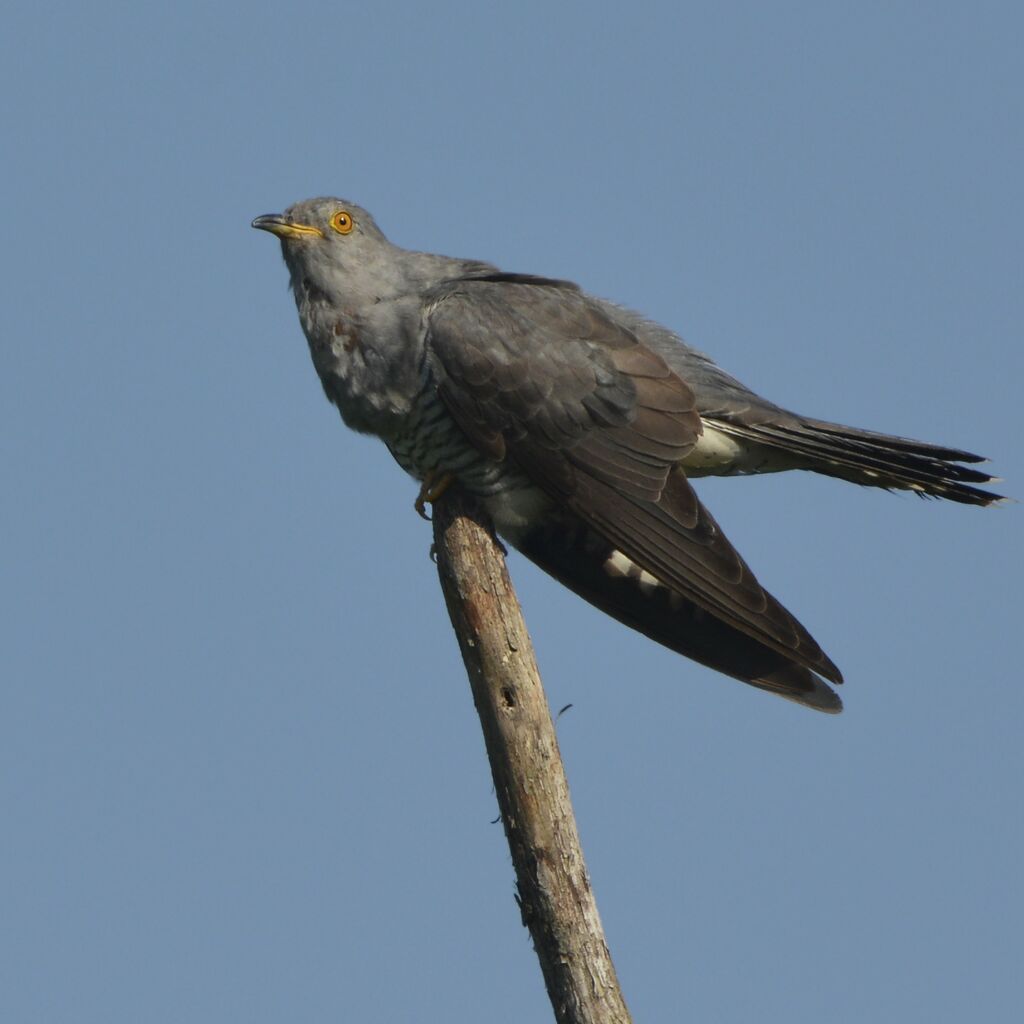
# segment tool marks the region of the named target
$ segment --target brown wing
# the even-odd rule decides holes
[[[837,683],[842,675],[807,632],[759,583],[698,499],[678,464],[699,439],[702,428],[690,387],[654,352],[579,291],[553,284],[465,280],[444,285],[430,296],[427,308],[427,348],[441,396],[470,440],[495,458],[510,458],[564,508],[580,517],[637,566],[684,599],[769,648]]]

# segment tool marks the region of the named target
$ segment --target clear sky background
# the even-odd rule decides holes
[[[15,3],[0,35],[3,176],[0,589],[0,1019],[12,1022],[423,1022],[510,1024],[551,1018],[538,967],[513,900],[513,878],[480,733],[408,481],[378,442],[348,434],[320,392],[298,325],[277,243],[248,222],[309,195],[336,193],[368,207],[395,242],[573,280],[665,321],[771,399],[811,414],[980,451],[1022,496],[1024,15],[1014,3],[548,4],[182,3]],[[574,705],[557,724],[592,877],[623,987],[637,1021],[1009,1022],[1021,1007],[1021,506],[979,511],[795,474],[699,483],[699,492],[764,582],[804,621],[846,674],[844,716],[824,718],[714,674],[625,631],[514,557],[511,564],[553,706]]]

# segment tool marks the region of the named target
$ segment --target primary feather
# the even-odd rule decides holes
[[[253,223],[280,236],[302,325],[325,391],[350,426],[380,436],[402,466],[419,479],[450,472],[485,502],[501,535],[535,563],[608,614],[681,654],[736,678],[818,710],[837,713],[842,703],[828,684],[843,681],[840,672],[802,625],[759,582],[695,494],[688,478],[803,469],[882,488],[901,489],[981,506],[999,499],[981,487],[992,478],[967,464],[983,461],[969,452],[842,426],[792,413],[755,394],[667,329],[563,281],[501,271],[489,264],[404,250],[389,242],[366,211],[341,200],[319,198]],[[353,223],[343,237],[331,233],[332,216],[343,208]]]

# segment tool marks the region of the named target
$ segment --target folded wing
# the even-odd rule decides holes
[[[839,671],[804,628],[761,585],[700,502],[679,465],[700,437],[702,426],[691,389],[664,359],[577,289],[556,282],[491,279],[452,281],[433,291],[426,305],[428,351],[440,395],[471,441],[494,458],[508,458],[553,498],[564,523],[577,518],[604,543],[608,586],[602,587],[593,565],[561,557],[535,537],[520,545],[529,556],[593,603],[672,648],[754,684],[826,710],[839,710],[839,701],[812,673],[841,683]],[[625,566],[641,591],[663,590],[657,612],[625,597],[617,567]],[[738,639],[773,656],[739,662],[727,649]]]

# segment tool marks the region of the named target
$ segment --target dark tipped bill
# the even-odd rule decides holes
[[[253,220],[251,226],[257,229],[267,231],[283,239],[291,239],[311,237],[323,238],[324,234],[320,229],[314,226],[291,222],[281,215],[274,214],[258,216]]]

